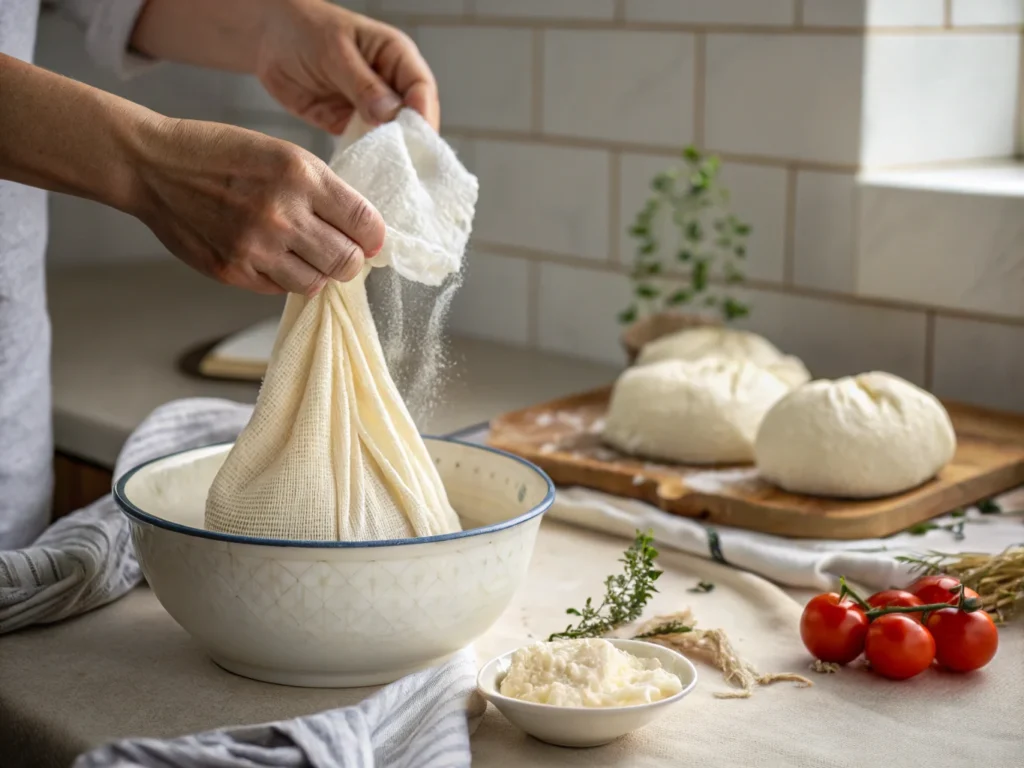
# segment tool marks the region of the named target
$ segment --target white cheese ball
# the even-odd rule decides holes
[[[766,415],[756,439],[756,462],[760,476],[785,490],[808,495],[851,498],[874,498],[901,493],[928,481],[953,458],[957,439],[948,413],[935,396],[894,375],[879,371],[841,379],[813,381],[786,396]]]
[[[726,328],[700,327],[683,330],[664,336],[646,344],[639,353],[636,364],[640,366],[667,360],[695,360],[710,356],[716,356],[734,360],[745,360],[756,364],[772,372],[792,389],[809,381],[811,376],[800,359],[785,355],[764,337],[751,332]]]
[[[771,407],[789,391],[787,385],[774,375],[750,362],[709,357],[693,361],[669,360],[628,370],[619,377],[613,389],[603,437],[607,444],[628,454],[679,463],[696,464],[747,463],[753,460],[753,444],[760,422]]]

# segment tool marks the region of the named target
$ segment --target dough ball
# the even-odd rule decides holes
[[[855,498],[872,498],[896,494],[914,488],[936,475],[953,457],[957,440],[948,413],[935,396],[892,374],[873,372],[840,379],[814,381],[788,394],[766,415],[756,439],[756,461],[760,476],[788,491],[819,496]]]
[[[785,355],[764,337],[751,332],[727,328],[701,327],[682,330],[655,340],[645,345],[638,355],[637,365],[646,365],[666,360],[695,360],[712,355],[729,359],[750,361],[773,372],[792,389],[809,381],[811,377],[807,369],[799,358]]]
[[[672,462],[695,464],[745,463],[753,460],[753,444],[760,422],[771,406],[787,393],[788,387],[776,376],[750,362],[709,357],[692,361],[668,360],[627,370],[618,378],[613,391],[602,439],[611,446],[628,454]]]

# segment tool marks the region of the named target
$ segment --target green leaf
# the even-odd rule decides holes
[[[651,183],[651,188],[660,192],[669,192],[672,190],[674,183],[674,178],[669,172],[662,172],[655,176]]]
[[[1002,512],[1001,507],[993,499],[986,499],[977,503],[977,508],[981,514],[998,514]]]
[[[682,151],[682,157],[687,161],[691,163],[697,163],[701,161],[701,156],[698,150],[693,145],[689,145]]]
[[[684,289],[674,291],[668,298],[667,303],[671,306],[679,306],[687,303],[692,299],[692,294],[688,291]]]
[[[723,248],[728,248],[733,244],[730,238],[724,236],[716,239],[715,243],[718,247]]]
[[[640,284],[635,287],[635,292],[638,297],[646,299],[653,299],[659,297],[661,294],[660,290],[655,286],[650,284]]]
[[[693,220],[686,225],[685,234],[685,238],[690,242],[697,243],[702,241],[703,237],[703,229],[699,221]]]
[[[645,238],[649,236],[649,227],[644,224],[635,224],[628,229],[628,234],[633,237],[640,238]]]
[[[693,258],[693,254],[691,251],[683,249],[677,253],[677,259],[682,262],[690,262]]]
[[[725,281],[729,284],[736,284],[742,282],[744,279],[744,274],[731,262],[727,262],[724,269],[724,273]]]
[[[701,292],[706,288],[708,280],[708,262],[705,260],[697,260],[694,264],[691,276],[691,282],[695,292]]]
[[[644,271],[646,275],[659,275],[662,271],[662,264],[659,262],[651,262],[644,265]]]
[[[734,248],[734,254],[739,258],[745,258],[746,254],[746,248],[741,245]]]
[[[705,174],[712,177],[716,175],[720,169],[721,165],[721,161],[719,157],[713,154],[706,159],[703,165]]]
[[[932,530],[936,530],[939,526],[930,522],[921,522],[906,528],[904,532],[913,535],[923,535]]]
[[[727,321],[743,318],[749,315],[749,308],[743,304],[730,297],[725,300],[722,307],[724,316]]]
[[[657,249],[657,242],[653,240],[648,240],[640,244],[638,248],[638,253],[642,255],[649,255],[655,253]]]
[[[735,233],[742,236],[746,236],[750,234],[752,230],[751,226],[747,224],[737,223],[733,227]]]
[[[629,324],[633,322],[637,319],[638,312],[636,306],[631,306],[619,313],[618,319],[621,324]]]
[[[714,590],[715,586],[713,583],[704,580],[700,580],[696,586],[687,590],[688,592],[695,593],[708,593]]]
[[[959,508],[951,511],[951,516],[955,518],[962,518],[966,516],[966,512],[963,508]]]

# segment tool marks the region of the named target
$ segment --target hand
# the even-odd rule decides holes
[[[399,30],[321,0],[285,0],[270,7],[256,58],[256,74],[268,92],[293,114],[330,133],[340,134],[356,111],[371,126],[391,120],[403,105],[415,109],[437,130],[439,122],[439,106],[436,83],[428,66],[412,40]]]
[[[199,271],[222,282],[263,293],[289,292],[313,296],[326,284],[327,279],[350,280],[361,270],[364,258],[374,256],[383,246],[386,225],[374,207],[333,173],[321,160],[297,146],[248,130],[222,124],[164,118],[153,122],[139,146],[138,178],[130,212],[145,222],[173,254]]]

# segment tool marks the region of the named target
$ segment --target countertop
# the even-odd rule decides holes
[[[700,683],[691,697],[655,725],[597,750],[562,750],[526,738],[490,707],[473,740],[474,765],[485,767],[626,766],[630,768],[667,768],[681,763],[727,767],[858,768],[869,765],[949,767],[1022,765],[1024,755],[1020,726],[1024,697],[1024,625],[1005,627],[995,663],[978,673],[960,677],[933,670],[905,683],[888,682],[858,667],[815,677],[812,689],[785,684],[759,690],[748,700],[718,700],[713,693],[727,689],[716,669],[699,664]],[[366,696],[366,690],[310,690],[267,685],[237,677],[218,669],[162,608],[148,588],[139,587],[124,598],[84,616],[0,638],[0,764],[5,768],[65,768],[81,750],[127,735],[165,737],[232,724],[264,722],[349,704]],[[56,337],[55,384],[58,446],[101,463],[110,463],[127,431],[156,404],[175,397],[209,395],[253,399],[255,387],[193,380],[172,371],[172,360],[185,348],[273,313],[280,304],[233,293],[194,277],[172,264],[67,273],[52,279],[51,298]],[[699,558],[663,550],[658,563],[664,570],[650,615],[692,607],[700,627],[723,627],[741,655],[764,672],[806,672],[808,660],[797,631],[803,594],[786,591],[757,576]],[[526,581],[495,627],[474,646],[482,659],[509,650],[565,626],[565,608],[600,593],[605,575],[616,572],[625,540],[545,520]],[[427,429],[439,431],[483,421],[499,412],[608,381],[612,370],[481,342],[458,341],[458,375],[445,391],[445,403]],[[687,590],[700,579],[716,584],[714,592],[697,596]]]
[[[59,450],[111,468],[122,444],[132,429],[155,407],[172,399],[201,396],[222,397],[244,402],[255,402],[256,384],[207,380],[189,376],[176,368],[176,360],[186,351],[280,313],[284,301],[279,297],[264,297],[216,284],[173,260],[125,265],[94,266],[56,271],[49,276],[49,303],[53,326],[54,439]],[[492,418],[499,413],[609,383],[616,374],[614,368],[480,340],[453,337],[450,349],[451,365],[446,373],[435,412],[419,427],[426,433],[441,434]]]

